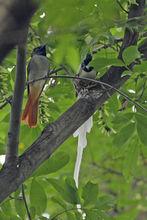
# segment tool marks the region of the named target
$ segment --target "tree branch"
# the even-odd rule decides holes
[[[72,79],[83,80],[95,83],[95,85],[91,85],[89,89],[94,88],[96,88],[97,84],[98,85],[104,86],[102,88],[108,92],[108,94],[110,89],[112,89],[113,90],[122,96],[131,103],[143,110],[145,112],[147,112],[147,109],[142,106],[142,105],[135,101],[126,94],[120,90],[116,88],[112,85],[108,83],[103,82],[98,80],[84,77],[77,76],[65,75],[53,75],[51,76],[47,76],[43,77],[33,80],[27,82],[27,85],[33,83],[37,81],[50,79],[53,78],[61,78]],[[129,76],[125,79],[127,80],[127,78],[129,79]]]
[[[23,42],[23,37],[25,33],[25,29],[27,26],[29,22],[31,17],[35,11],[37,7],[36,3],[32,0],[5,0],[0,0],[0,64],[4,58],[10,51],[12,49],[18,44]]]
[[[22,104],[24,91],[25,87],[26,77],[26,49],[27,33],[27,29],[23,38],[24,42],[24,43],[18,46],[17,55],[17,63],[16,76],[14,92],[12,105],[11,109],[10,124],[8,135],[8,140],[7,149],[5,166],[12,165],[16,165],[17,161],[19,139],[20,121]]]
[[[12,104],[12,96],[9,96],[9,97],[5,99],[4,104],[3,102],[0,106],[0,110],[4,108],[7,104]]]
[[[94,113],[96,109],[101,107],[105,101],[109,98],[105,90],[100,89],[92,91],[84,97],[80,99],[70,108],[54,122],[45,128],[40,136],[19,158],[19,162],[17,166],[13,169],[9,169],[5,166],[0,173],[0,202],[8,196],[12,192],[16,190],[38,167],[47,159],[48,159],[53,152],[69,137]],[[125,76],[115,87],[120,87],[126,80]],[[115,92],[111,90],[109,93],[111,95]]]
[[[132,45],[136,45],[139,35],[139,33],[136,28],[137,27],[133,28],[132,27],[130,28],[126,27],[124,36],[122,44],[118,57],[120,59],[122,59],[122,54],[125,49],[126,48]],[[101,81],[112,83],[116,82],[121,79],[121,76],[124,71],[125,71],[125,67],[119,67],[111,66],[107,72],[107,73],[105,74],[101,77]],[[144,15],[145,4],[145,0],[137,0],[138,5],[134,4],[130,6],[130,9],[128,15],[128,20],[135,17],[140,17]],[[145,45],[141,47],[140,48],[140,52],[144,53],[147,59],[147,53],[145,49],[144,50]],[[137,21],[136,22],[137,24]],[[139,24],[139,21],[138,22]]]
[[[80,99],[70,108],[54,122],[46,127],[36,141],[19,157],[19,161],[17,167],[10,169],[4,166],[0,173],[0,202],[17,189],[27,178],[31,176],[34,171],[47,159],[48,159],[53,152],[79,127],[94,113],[96,109],[101,107],[105,101],[110,98],[105,90],[98,88],[97,90],[93,90],[86,94]],[[121,67],[111,67],[108,71],[103,77],[103,82],[110,83],[115,87],[118,88],[126,82],[126,77],[121,78],[121,75],[125,69]],[[123,45],[120,54],[124,48],[133,44],[137,42],[138,34],[134,29],[133,34],[131,31],[129,35],[125,33],[125,36],[123,41]],[[143,13],[143,9],[145,4],[145,0],[138,0],[138,6],[132,6],[128,15],[132,14],[132,16],[141,16]],[[110,90],[109,95],[113,94],[115,90]]]

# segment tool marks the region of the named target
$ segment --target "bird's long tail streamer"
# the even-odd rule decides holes
[[[78,137],[78,138],[77,155],[76,160],[74,172],[74,179],[77,187],[78,189],[79,176],[80,168],[82,160],[83,151],[84,149],[87,145],[87,139],[86,134],[90,132],[93,125],[93,116],[91,116],[82,126],[75,131],[73,135],[74,137]]]

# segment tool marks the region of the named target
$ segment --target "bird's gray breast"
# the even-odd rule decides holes
[[[43,77],[47,75],[49,70],[49,62],[47,58],[47,57],[40,55],[33,55],[33,56],[30,61],[28,69],[28,75],[29,81],[37,79]]]

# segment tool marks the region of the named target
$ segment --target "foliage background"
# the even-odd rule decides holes
[[[61,220],[70,219],[84,219],[81,213],[77,211],[76,204],[81,204],[83,213],[86,213],[86,220],[106,219],[129,220],[142,220],[147,218],[147,175],[146,171],[147,161],[147,140],[146,136],[147,118],[146,113],[126,101],[122,96],[115,94],[102,108],[95,113],[94,118],[94,125],[92,130],[88,137],[88,146],[85,150],[80,173],[80,188],[77,190],[73,181],[73,174],[76,152],[77,140],[72,137],[64,143],[62,147],[55,152],[49,160],[43,164],[33,176],[24,183],[24,188],[28,206],[31,214],[31,219],[57,219]],[[98,72],[98,77],[102,76],[111,65],[124,65],[117,57],[118,53],[124,33],[125,28],[136,28],[140,34],[138,45],[127,49],[123,54],[125,65],[130,63],[135,59],[139,60],[138,65],[131,71],[129,70],[124,73],[130,75],[130,79],[122,88],[125,93],[134,100],[138,101],[142,106],[147,107],[146,100],[147,94],[146,83],[147,61],[142,59],[137,47],[147,40],[146,30],[147,32],[146,17],[141,18],[138,26],[137,19],[127,23],[127,14],[120,6],[119,1],[109,0],[93,0],[89,1],[79,0],[54,0],[54,2],[50,0],[41,2],[39,9],[33,18],[29,28],[28,41],[27,61],[29,62],[31,52],[33,48],[43,43],[47,44],[47,55],[51,64],[51,69],[61,66],[65,66],[68,70],[68,74],[75,74],[82,60],[87,52],[97,50],[98,52],[94,55],[93,64]],[[40,102],[40,116],[38,128],[30,129],[22,124],[19,148],[20,155],[38,137],[45,125],[53,121],[72,105],[76,100],[74,88],[71,80],[65,79],[60,79],[49,81],[44,90]],[[15,77],[16,55],[16,50],[13,50],[5,60],[0,68],[0,99],[1,105],[13,92],[14,83]],[[21,188],[17,192],[13,193],[0,207],[0,219],[8,220],[13,219],[28,219]],[[4,156],[7,139],[7,135],[9,124],[10,106],[9,104],[0,110],[0,121],[1,125],[0,134],[0,154]],[[120,2],[124,9],[128,10],[130,3],[136,4],[136,0],[121,0]],[[25,92],[24,105],[27,99],[27,91]],[[64,70],[59,74],[67,74]]]

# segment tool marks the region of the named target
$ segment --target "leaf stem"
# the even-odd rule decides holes
[[[28,206],[25,194],[24,185],[23,183],[21,189],[22,187],[22,195],[25,206],[27,214],[29,220],[32,220]]]
[[[123,11],[128,14],[129,12],[126,10],[124,8],[121,4],[119,0],[116,0],[118,4]]]

